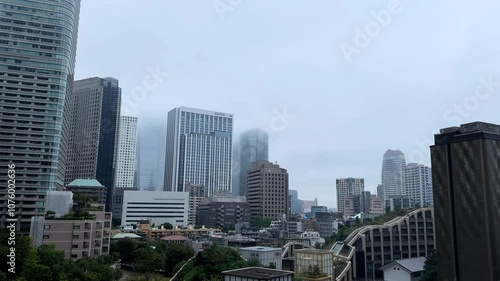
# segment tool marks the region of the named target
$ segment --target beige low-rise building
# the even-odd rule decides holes
[[[31,232],[35,246],[37,247],[43,244],[54,244],[58,250],[64,250],[65,258],[75,260],[87,257],[96,257],[105,255],[109,255],[110,247],[111,225],[111,212],[89,212],[90,216],[86,218],[47,218],[39,216],[32,217]]]

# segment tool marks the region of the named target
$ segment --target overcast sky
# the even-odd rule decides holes
[[[375,191],[380,182],[382,157],[386,149],[400,149],[406,154],[407,162],[430,164],[428,145],[437,129],[478,120],[500,124],[500,34],[499,1],[372,1],[216,0],[189,1],[149,0],[84,0],[81,9],[76,68],[76,79],[111,76],[119,79],[122,90],[122,112],[144,120],[151,118],[164,119],[168,110],[178,106],[186,106],[235,114],[235,137],[244,130],[259,127],[271,130],[270,159],[287,169],[290,175],[290,189],[298,189],[300,199],[318,198],[320,205],[336,207],[335,178],[364,176],[367,190]]]

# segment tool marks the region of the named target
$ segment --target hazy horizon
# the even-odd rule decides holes
[[[387,149],[399,149],[405,154],[407,163],[417,162],[430,166],[429,147],[438,129],[479,120],[491,123],[500,123],[498,111],[500,84],[499,62],[495,55],[500,42],[497,11],[500,6],[496,1],[480,6],[477,2],[383,1],[357,2],[251,1],[210,0],[194,4],[189,2],[152,0],[147,2],[110,0],[106,1],[83,1],[81,9],[75,75],[75,79],[110,76],[119,80],[122,91],[122,114],[139,117],[139,126],[150,119],[166,119],[167,112],[176,107],[183,106],[230,113],[234,114],[234,142],[244,130],[263,127],[272,133],[269,145],[269,160],[287,169],[290,175],[290,189],[298,190],[300,199],[312,200],[317,196],[319,205],[336,207],[335,178],[365,177],[365,189],[374,192],[381,181],[382,156]]]

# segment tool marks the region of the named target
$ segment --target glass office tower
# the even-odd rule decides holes
[[[74,71],[77,35],[80,4],[80,0],[62,0],[56,1],[42,0],[32,1],[0,0],[0,167],[0,181],[7,183],[7,164],[15,164],[16,183],[16,207],[14,216],[17,220],[17,230],[25,233],[29,232],[31,216],[45,214],[44,203],[47,191],[61,189],[63,185],[66,161],[66,149],[67,133],[63,124],[66,123],[64,113],[67,96],[71,94]],[[5,228],[7,216],[6,183],[0,187],[0,228]]]
[[[268,148],[269,136],[267,132],[261,129],[252,129],[241,134],[239,149],[240,149],[239,165],[240,169],[239,172],[239,188],[238,192],[240,196],[246,196],[247,190],[247,181],[248,173],[251,167],[252,163],[259,160],[268,161]]]

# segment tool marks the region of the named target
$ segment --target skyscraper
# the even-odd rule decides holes
[[[364,190],[364,178],[342,178],[336,180],[337,196],[337,208],[339,213],[345,213],[344,206],[344,201],[349,198],[353,198],[353,196],[361,194]]]
[[[377,187],[377,197],[378,197],[383,201],[385,196],[384,195],[384,189],[383,185],[379,184]]]
[[[405,195],[403,188],[402,177],[403,169],[406,164],[405,157],[403,153],[399,150],[389,150],[385,152],[383,157],[382,170],[382,184],[384,187],[384,199],[394,196]]]
[[[125,116],[121,116],[120,119],[119,135],[118,140],[117,166],[116,171],[116,181],[115,186],[118,187],[130,188],[134,187],[134,177],[136,160],[137,138],[137,117]]]
[[[434,192],[434,203],[436,227],[436,241],[438,276],[439,281],[452,280],[462,281],[475,280],[500,280],[500,211],[500,126],[481,122],[476,122],[454,127],[441,129],[439,134],[435,135],[435,144],[431,147],[432,173]]]
[[[74,82],[73,93],[70,98],[69,118],[68,165],[65,180],[67,184],[76,179],[97,179],[107,190],[106,211],[111,211],[114,186],[118,143],[118,133],[120,117],[121,90],[116,79],[110,77],[106,78],[93,77]]]
[[[251,163],[259,160],[268,161],[268,144],[269,136],[267,132],[260,129],[252,129],[241,134],[240,142],[239,147],[240,151],[239,166],[240,167],[239,174],[239,196],[246,196],[247,186],[247,174],[251,167]]]
[[[288,204],[289,200],[288,191],[288,174],[287,170],[280,167],[279,165],[271,163],[267,161],[255,161],[252,165],[248,173],[247,180],[248,191],[247,194],[247,201],[250,207],[250,211],[252,219],[256,217],[278,219],[282,219],[284,215],[288,216]]]
[[[291,198],[291,213],[294,214],[298,214],[302,213],[301,203],[298,197],[298,190],[289,190],[289,195]]]
[[[167,124],[166,120],[145,119],[140,118],[139,129],[138,148],[136,168],[137,172],[137,185],[139,190],[160,191],[164,190],[165,157]]]
[[[424,207],[433,206],[432,175],[431,168],[424,165],[414,163],[410,163],[404,167],[403,174],[403,188],[410,200],[410,208],[419,207]]]
[[[30,230],[31,216],[45,214],[44,204],[47,191],[62,189],[64,182],[64,175],[66,167],[66,151],[65,102],[70,94],[73,82],[80,4],[80,0],[70,0],[50,1],[46,0],[32,1],[0,0],[0,72],[0,116],[2,125],[0,129],[0,164],[4,167],[11,164],[15,164],[16,186],[16,206],[15,216],[8,218],[17,219],[16,228],[24,234]],[[0,190],[0,228],[6,228],[7,205],[7,174],[6,169],[0,173],[0,181],[4,183]]]
[[[167,138],[165,172],[165,181],[164,190],[169,191],[185,191],[186,184],[203,185],[207,188],[209,196],[217,194],[231,192],[233,115],[225,113],[182,107],[178,107],[168,112],[167,131]]]

